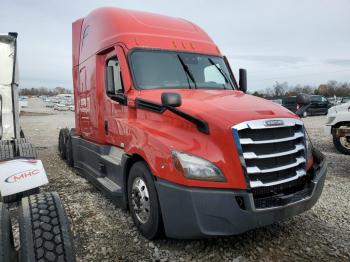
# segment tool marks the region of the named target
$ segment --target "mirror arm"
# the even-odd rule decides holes
[[[143,98],[136,98],[135,100],[135,104],[136,108],[147,110],[154,112],[160,113],[161,114],[165,112],[165,110],[168,110],[177,115],[196,125],[197,129],[201,132],[205,134],[209,134],[209,126],[207,122],[203,120],[191,115],[184,112],[176,108],[171,106],[167,106],[150,101],[142,99]]]
[[[207,122],[196,117],[186,113],[174,107],[168,106],[166,106],[166,109],[189,121],[196,125],[198,130],[203,133],[205,134],[209,134],[209,127]]]
[[[123,94],[108,94],[108,98],[109,96],[112,100],[117,102],[123,105],[127,105],[127,97]]]

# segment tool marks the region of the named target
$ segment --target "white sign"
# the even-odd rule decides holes
[[[17,159],[15,160],[0,162],[0,191],[2,196],[6,196],[18,193],[41,186],[48,183],[48,179],[45,171],[41,161],[33,159]]]

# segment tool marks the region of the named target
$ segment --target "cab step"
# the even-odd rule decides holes
[[[116,195],[121,194],[121,187],[114,182],[109,179],[110,178],[104,177],[99,177],[101,178],[97,178],[97,180],[104,188],[108,193],[112,195]]]

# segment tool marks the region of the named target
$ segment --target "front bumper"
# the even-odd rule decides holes
[[[242,233],[251,229],[268,225],[278,221],[282,221],[310,209],[316,203],[320,196],[322,191],[327,171],[327,165],[323,159],[315,169],[314,175],[310,183],[310,195],[297,196],[299,192],[283,197],[285,205],[277,207],[262,209],[255,209],[255,207],[252,193],[242,190],[207,189],[199,188],[190,188],[170,183],[164,180],[158,179],[156,184],[166,235],[171,238],[191,239],[195,238],[234,235]],[[244,209],[238,202],[236,196],[244,200]]]

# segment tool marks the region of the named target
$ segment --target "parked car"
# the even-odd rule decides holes
[[[48,102],[45,106],[48,108],[54,108],[55,104],[51,102]]]
[[[68,107],[67,106],[63,104],[58,103],[54,105],[54,110],[61,111],[67,111],[68,109]]]
[[[332,105],[328,100],[326,97],[318,95],[311,95],[310,97],[311,101],[311,105],[305,113],[305,115],[309,115],[322,114],[326,115],[328,111],[328,110]],[[288,109],[293,112],[296,112],[297,109],[296,96],[288,96],[290,97],[286,97],[282,98],[282,105]]]
[[[328,100],[326,97],[318,95],[314,95],[310,96],[311,101],[311,105],[307,111],[308,115],[321,114],[326,115],[328,111],[328,110],[332,105]]]
[[[341,100],[342,105],[344,103],[346,103],[350,102],[350,98],[348,95],[347,97],[343,97]]]
[[[282,105],[282,99],[274,99],[272,100],[271,101],[277,104]]]
[[[282,100],[282,106],[283,106],[289,110],[293,112],[296,112],[297,110],[296,96],[290,96],[286,97],[283,97]]]
[[[337,99],[333,97],[329,97],[328,100],[330,102],[331,106],[335,106],[338,105],[337,100]]]
[[[326,126],[325,127],[325,134],[331,135],[333,139],[333,143],[336,149],[340,152],[344,154],[350,155],[350,102],[342,104],[332,107],[328,110]]]

